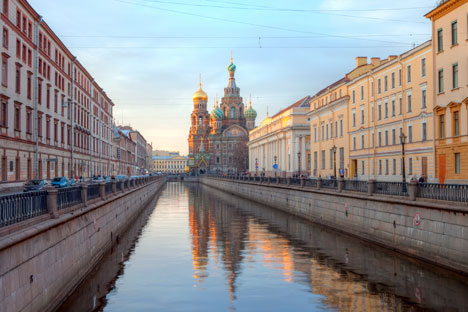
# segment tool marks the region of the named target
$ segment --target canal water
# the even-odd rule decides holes
[[[468,311],[468,280],[455,274],[400,255],[259,204],[204,186],[171,182],[163,189],[158,201],[148,207],[134,224],[62,307],[60,311],[304,311]]]

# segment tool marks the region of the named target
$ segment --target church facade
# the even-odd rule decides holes
[[[189,159],[188,163],[191,173],[199,174],[208,173],[229,173],[234,174],[246,171],[248,167],[248,151],[247,144],[249,140],[249,131],[255,128],[255,120],[258,114],[253,110],[251,100],[248,108],[246,109],[235,80],[236,67],[231,58],[231,62],[228,67],[229,79],[228,85],[224,90],[224,95],[221,99],[220,105],[215,98],[213,110],[209,113],[207,108],[208,100],[208,95],[203,91],[201,82],[198,90],[194,93],[193,98],[194,108],[191,115],[191,126],[188,139],[189,147]]]

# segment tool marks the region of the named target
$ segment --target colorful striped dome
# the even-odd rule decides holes
[[[227,68],[229,70],[227,71],[234,72],[236,71],[236,65],[233,64],[231,60],[230,66],[229,64]]]
[[[211,117],[216,120],[222,120],[224,118],[224,114],[222,110],[218,107],[220,106],[216,106],[211,113]]]

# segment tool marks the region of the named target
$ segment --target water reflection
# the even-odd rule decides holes
[[[284,213],[207,187],[194,184],[168,183],[142,232],[137,244],[132,244],[139,233],[135,230],[129,234],[130,257],[123,251],[125,263],[115,259],[108,265],[103,265],[77,292],[64,311],[82,301],[88,302],[98,301],[97,310],[118,311],[285,311],[312,310],[367,311],[466,310],[468,306],[468,285],[467,280],[453,274],[384,250]],[[93,311],[92,305],[78,305],[77,311]]]

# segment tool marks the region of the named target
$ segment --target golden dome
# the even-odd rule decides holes
[[[207,93],[204,92],[201,88],[200,86],[199,90],[196,91],[193,95],[193,100],[202,100],[206,101],[208,100],[208,96]]]
[[[208,96],[207,93],[202,90],[201,73],[200,76],[199,88],[193,95],[193,100],[201,100],[206,101],[208,100]]]

